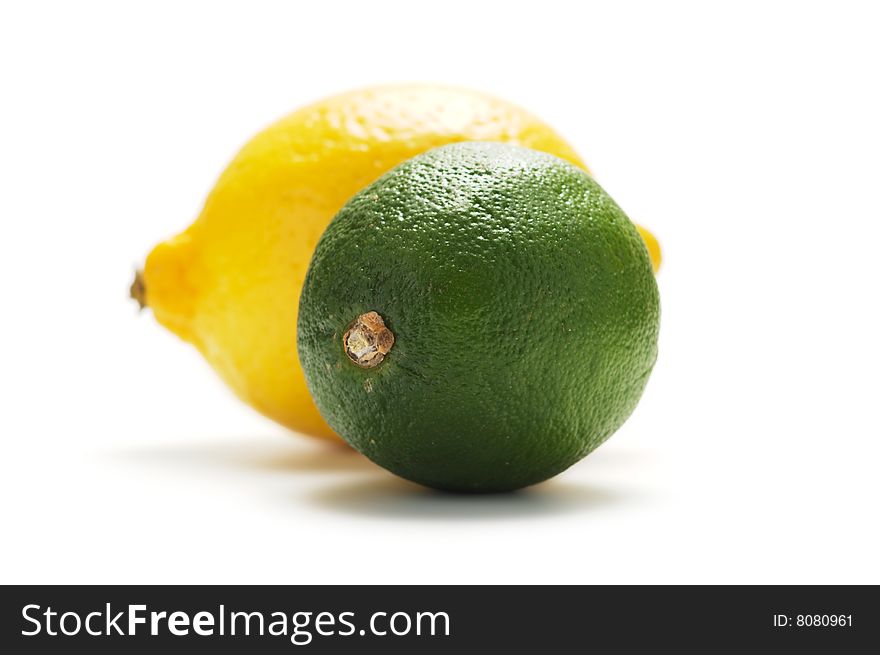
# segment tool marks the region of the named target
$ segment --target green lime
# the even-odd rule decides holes
[[[656,359],[660,303],[648,253],[635,227],[590,175],[559,158],[516,146],[491,143],[462,143],[436,148],[403,163],[354,196],[333,220],[320,240],[310,264],[299,306],[298,351],[310,390],[323,417],[347,442],[378,464],[404,478],[435,488],[479,492],[510,490],[539,482],[562,472],[601,444],[628,418],[640,397]]]

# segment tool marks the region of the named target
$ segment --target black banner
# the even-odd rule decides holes
[[[863,652],[880,644],[880,604],[874,587],[554,587],[540,586],[480,587],[385,587],[237,586],[171,587],[161,586],[26,586],[2,588],[2,653],[86,652],[90,653],[175,652],[320,653],[357,652],[407,653],[490,652],[550,652],[550,648],[587,652],[608,643],[619,653],[650,645],[679,652],[715,652],[719,647],[780,652]]]

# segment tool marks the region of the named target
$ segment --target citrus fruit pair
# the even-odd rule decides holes
[[[513,104],[473,91],[430,85],[401,85],[360,90],[339,95],[298,110],[256,135],[231,162],[206,200],[200,216],[186,231],[152,249],[132,290],[135,297],[151,309],[157,321],[196,348],[239,397],[265,415],[294,430],[311,435],[334,436],[312,401],[294,348],[298,301],[306,270],[317,241],[335,213],[355,193],[398,164],[433,147],[468,140],[509,142],[556,155],[586,170],[576,152],[548,126]],[[655,239],[645,232],[644,236],[660,261]]]
[[[585,241],[572,251],[579,238],[572,232],[567,249],[558,241],[557,282],[562,280],[563,269],[572,275],[572,298],[563,298],[554,282],[535,275],[539,251],[562,233],[565,214],[544,203],[543,193],[569,193],[575,186],[592,199],[581,207],[574,196],[567,199],[582,212],[591,207],[590,222],[605,220],[603,211],[588,203],[607,197],[589,177],[579,156],[552,129],[521,109],[501,100],[472,91],[427,85],[406,85],[367,89],[336,96],[299,110],[264,130],[245,145],[218,180],[197,220],[183,233],[155,247],[149,255],[131,291],[140,303],[150,307],[159,322],[196,347],[239,397],[267,416],[295,430],[317,436],[335,436],[311,397],[295,346],[297,325],[326,328],[328,318],[334,324],[333,352],[345,358],[331,363],[343,369],[373,401],[387,396],[379,382],[393,371],[412,365],[413,347],[423,330],[398,332],[406,319],[400,314],[384,316],[368,298],[334,298],[327,289],[302,305],[322,296],[328,307],[338,303],[339,316],[298,315],[300,293],[316,244],[331,220],[347,200],[399,164],[439,146],[461,142],[499,142],[529,148],[512,155],[489,149],[472,151],[460,162],[466,170],[456,172],[454,162],[430,153],[432,169],[403,167],[403,171],[419,170],[427,177],[411,187],[397,186],[401,197],[410,199],[399,206],[385,195],[374,209],[398,215],[397,229],[409,224],[411,233],[387,231],[386,250],[372,247],[371,256],[386,263],[401,255],[394,247],[435,249],[424,254],[430,261],[451,256],[441,248],[443,231],[463,220],[473,229],[461,231],[460,238],[494,243],[494,247],[470,253],[459,243],[457,265],[466,270],[469,256],[482,263],[471,271],[473,285],[491,280],[503,297],[521,297],[507,292],[499,271],[514,265],[532,266],[520,276],[537,284],[550,283],[541,296],[545,302],[551,297],[559,311],[572,310],[572,319],[559,325],[584,339],[583,326],[574,325],[574,307],[589,289],[576,286],[576,278],[584,275],[600,286],[612,282],[601,277],[612,269]],[[436,306],[426,307],[423,326],[438,327],[436,347],[449,340],[467,317],[503,309],[475,285],[469,298],[460,285],[455,293],[442,296],[449,280],[433,280],[412,261],[413,267],[389,267],[384,274],[363,264],[376,285],[395,282],[409,286],[410,304],[417,306],[419,283],[428,299],[438,295],[457,306],[444,327]],[[553,348],[539,358],[541,349],[523,341],[518,352],[516,340],[524,338],[523,325],[548,326],[554,323],[554,313],[540,314],[547,309],[539,303],[516,320],[526,320],[524,325],[504,324],[513,342],[503,339],[494,345],[511,350],[499,353],[509,364],[493,361],[497,371],[517,369],[512,378],[483,368],[490,360],[473,360],[470,368],[459,362],[460,375],[483,379],[495,375],[512,389],[507,395],[518,404],[524,403],[521,390],[514,389],[516,379],[526,373],[515,364],[525,359],[546,360]],[[611,232],[593,231],[593,238],[609,239],[602,252],[617,252],[616,279],[626,280],[630,265],[637,265],[639,277],[649,256],[656,270],[660,255],[656,240],[647,231],[631,225],[617,209]],[[382,459],[362,439],[344,434],[353,424],[336,402],[354,409],[358,404],[345,404],[346,386],[323,392],[319,374],[311,380],[323,412],[349,441],[378,461]],[[492,201],[481,209],[478,189],[465,182],[454,199],[443,196],[441,187],[460,174],[473,176],[484,165],[498,174],[498,184],[508,184],[508,200]],[[402,468],[393,462],[381,462],[390,469],[435,486],[490,489],[521,485],[525,479],[522,462],[510,462],[510,474],[482,487],[466,472],[448,483]],[[588,427],[589,436],[577,448],[573,441],[559,456],[544,456],[551,471],[592,447],[628,413],[629,401],[614,403],[618,411]],[[550,178],[569,180],[557,188],[534,187],[526,194],[529,184],[508,175],[514,168],[494,169],[490,157],[499,155],[499,163],[521,159],[520,164],[544,170]],[[300,337],[302,359],[308,367],[328,355],[317,333]],[[516,222],[526,208],[548,212],[529,219],[544,229],[512,241]],[[354,271],[343,258],[335,282],[315,277],[315,284],[329,284],[347,292]],[[570,368],[584,367],[602,373],[601,355],[578,363],[580,349],[569,350]],[[435,215],[406,205],[418,199],[453,202]],[[503,395],[482,398],[482,404],[501,403],[496,411],[483,414],[483,421],[493,421],[505,415]],[[528,244],[535,247],[535,261],[521,260],[515,255],[505,262],[504,252],[516,252]],[[596,311],[622,293],[607,285],[607,296],[594,296]],[[442,452],[410,450],[406,457],[443,459]],[[446,398],[454,404],[460,393],[478,393],[478,386],[464,385]],[[490,345],[485,336],[478,336],[481,325],[474,323],[470,344]],[[424,230],[421,246],[406,245],[401,239]],[[617,344],[610,352],[626,351],[626,340],[616,342],[611,330],[606,339]],[[523,428],[513,420],[516,411],[500,422],[514,431]],[[656,315],[656,305],[648,297],[643,309],[648,317]],[[642,365],[650,358],[650,342],[635,359]],[[503,264],[498,268],[483,270],[483,256]],[[448,357],[465,357],[466,348],[456,355],[455,343],[447,343]],[[511,204],[518,184],[525,195],[519,205]],[[555,155],[549,160],[534,160],[533,150]],[[568,406],[569,400],[536,399],[560,407]],[[473,453],[473,471],[487,463]],[[431,376],[417,365],[409,371],[416,376]],[[351,202],[362,209],[364,191]],[[392,427],[394,411],[381,420]],[[450,213],[457,207],[465,212],[456,219]],[[431,369],[433,357],[426,357],[421,364]],[[413,381],[402,377],[396,384],[405,387]],[[601,202],[602,208],[615,207],[609,198]],[[607,343],[589,339],[584,341],[605,348]],[[358,252],[359,243],[348,243],[348,249]],[[339,321],[347,322],[341,341]],[[467,405],[467,412],[478,412],[480,406]],[[536,425],[543,420],[540,413],[533,415]],[[348,206],[342,215],[351,216],[354,210]],[[410,402],[402,398],[399,407],[404,409]],[[566,162],[564,171],[557,170],[562,160]],[[557,426],[562,419],[559,415],[551,422]],[[391,173],[397,181],[406,174]],[[507,217],[496,213],[506,207]],[[365,357],[372,366],[361,367]],[[480,215],[487,221],[478,228]],[[498,435],[486,442],[496,443]]]

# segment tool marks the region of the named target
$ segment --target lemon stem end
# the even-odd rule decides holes
[[[147,307],[146,296],[146,287],[144,282],[143,271],[139,269],[136,270],[134,279],[130,287],[129,292],[130,298],[137,302],[140,311]]]

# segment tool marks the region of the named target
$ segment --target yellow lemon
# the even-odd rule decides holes
[[[660,268],[662,261],[661,249],[658,241],[653,234],[642,226],[636,225],[637,230],[645,244],[649,254],[653,270],[656,273]]]
[[[246,144],[221,175],[195,222],[181,234],[154,247],[133,287],[133,295],[152,310],[158,322],[196,347],[237,395],[260,412],[293,430],[317,436],[336,436],[319,414],[311,398],[297,357],[296,336],[298,301],[304,277],[317,241],[334,215],[351,196],[401,162],[434,147],[460,141],[502,141],[550,153],[587,169],[573,149],[551,128],[515,105],[475,91],[430,85],[400,85],[359,90],[332,97],[295,111],[260,133]]]

